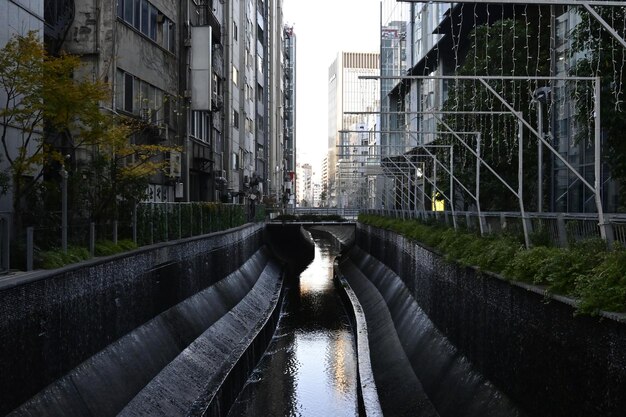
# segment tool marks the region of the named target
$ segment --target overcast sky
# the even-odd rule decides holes
[[[321,162],[327,151],[327,114],[328,88],[327,79],[328,69],[340,51],[363,52],[379,52],[379,21],[380,0],[320,0],[316,1],[284,0],[283,18],[285,24],[293,25],[296,38],[296,78],[296,113],[296,134],[297,162],[302,163],[311,163],[318,179],[321,168]]]

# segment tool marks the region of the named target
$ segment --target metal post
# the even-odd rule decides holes
[[[169,224],[168,220],[169,214],[169,202],[168,202],[163,203],[163,204],[165,208],[164,213],[164,217],[165,237],[165,241],[169,241]]]
[[[451,210],[453,226],[456,231],[458,229],[454,204],[454,155],[453,148],[451,145],[450,150],[450,183],[449,198]]]
[[[137,243],[137,203],[135,202],[133,207],[132,222],[132,227],[133,241],[136,245]]]
[[[10,238],[11,234],[10,227],[10,223],[8,218],[4,216],[0,217],[1,230],[2,232],[0,238],[2,241],[1,260],[2,266],[2,270],[8,272],[10,269]]]
[[[190,202],[189,205],[189,237],[193,236],[193,203]]]
[[[437,207],[437,189],[437,160],[436,153],[433,159],[433,189],[434,187],[432,200],[433,206],[433,210],[436,211]]]
[[[480,180],[481,156],[481,132],[476,135],[477,144],[476,142],[476,176],[475,193],[475,197],[477,212],[479,228],[481,236],[485,236],[485,229],[482,215],[481,211],[480,200]]]
[[[542,213],[543,193],[543,145],[541,140],[538,140],[537,149],[538,154],[537,159],[538,159],[537,186],[537,212]],[[537,100],[537,108],[538,130],[539,134],[543,137],[543,115],[542,102],[539,100]]]
[[[521,120],[518,120],[518,193],[517,191],[518,196],[522,221],[523,230],[526,249],[530,248],[529,227],[528,226],[526,215],[524,208],[523,197],[523,124]]]
[[[89,234],[89,251],[92,258],[95,254],[95,223],[91,221],[90,225]]]
[[[34,229],[31,225],[31,227],[27,227],[26,232],[26,271],[33,271],[33,265],[34,235]]]
[[[595,199],[598,213],[598,217],[601,236],[607,243],[607,245],[611,245],[613,240],[612,230],[606,222],[604,216],[601,195],[601,126],[600,99],[600,77],[596,77],[594,83],[594,171],[595,175],[594,188]]]
[[[119,221],[115,220],[113,222],[113,242],[116,246],[118,242],[118,222]]]
[[[501,231],[502,231],[506,230],[507,224],[506,220],[506,216],[505,214],[501,212],[500,215],[500,225]]]
[[[557,216],[557,222],[558,242],[560,247],[563,248],[567,248],[568,246],[567,232],[565,224],[564,217],[562,213],[558,213]]]
[[[151,203],[150,208],[150,219],[149,223],[150,227],[150,244],[153,244],[154,242],[153,221],[154,223],[154,203]]]
[[[68,213],[67,200],[67,181],[68,175],[67,171],[63,168],[60,173],[61,175],[62,206],[62,223],[61,227],[62,239],[62,249],[64,253],[67,253],[68,240],[67,236],[68,234],[68,218],[67,211]]]

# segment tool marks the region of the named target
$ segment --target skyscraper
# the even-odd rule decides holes
[[[345,174],[343,179],[339,167],[350,159],[353,150],[358,148],[349,146],[349,128],[358,123],[365,123],[368,112],[378,111],[380,93],[377,81],[358,79],[362,76],[379,76],[379,61],[380,57],[379,53],[347,52],[340,52],[329,68],[328,79],[328,182],[327,186],[329,206],[339,206],[345,202],[341,194],[345,194],[347,184]],[[347,112],[363,112],[363,114],[344,114]]]

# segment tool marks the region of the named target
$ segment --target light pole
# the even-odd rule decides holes
[[[67,205],[67,185],[68,173],[63,166],[60,171],[61,179],[62,205],[62,223],[61,227],[62,231],[62,249],[65,254],[67,251],[67,234],[68,230],[67,219],[67,214],[68,210]]]
[[[543,104],[549,102],[551,91],[550,87],[545,86],[536,89],[533,93],[533,100],[537,105],[537,116],[538,132],[543,138]],[[537,156],[537,212],[542,212],[543,194],[543,145],[541,140],[538,141]]]

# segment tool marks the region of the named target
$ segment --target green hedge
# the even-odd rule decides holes
[[[578,299],[577,313],[596,315],[600,310],[620,312],[626,312],[626,251],[620,246],[611,251],[607,251],[605,243],[599,239],[591,239],[580,242],[567,249],[542,246],[536,246],[527,250],[517,236],[494,236],[482,237],[466,232],[459,232],[439,225],[425,224],[416,220],[406,220],[370,215],[359,215],[359,222],[386,229],[392,230],[435,249],[443,254],[448,261],[475,266],[480,270],[495,272],[508,279],[544,286],[547,292],[566,295]]]

